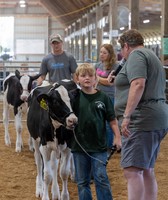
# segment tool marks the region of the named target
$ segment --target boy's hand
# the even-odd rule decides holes
[[[117,145],[116,146],[117,151],[120,151],[122,146],[121,141],[121,137],[119,136],[118,138],[118,136],[114,138],[114,140],[113,145]]]

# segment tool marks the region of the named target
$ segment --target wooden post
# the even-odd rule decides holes
[[[139,27],[139,0],[129,0],[129,7],[131,14],[131,29],[137,29],[138,31]]]
[[[99,22],[102,17],[102,8],[99,6],[97,6],[96,11],[96,33],[97,47],[97,61],[98,61],[100,49],[101,44],[102,46],[103,33],[103,29],[100,24]]]
[[[166,0],[162,0],[162,9],[161,13],[162,13],[161,25],[161,29],[162,45],[161,56],[161,60],[163,64],[164,65],[168,65],[168,11],[167,13],[168,5],[168,1]],[[168,75],[167,78],[168,80]]]
[[[114,35],[113,33],[118,31],[118,27],[119,29],[117,22],[117,17],[115,17],[119,14],[117,12],[118,4],[118,0],[109,0],[109,28],[110,38],[109,38],[111,42],[111,44],[115,46],[116,45],[116,41],[115,40],[117,36],[118,38],[118,35]]]

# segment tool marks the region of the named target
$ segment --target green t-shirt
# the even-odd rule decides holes
[[[111,103],[111,101],[109,97],[104,93],[100,91],[98,91],[94,94],[87,94],[81,91],[79,95],[75,100],[73,104],[73,108],[74,112],[78,118],[78,123],[75,129],[75,133],[76,139],[74,136],[71,146],[72,152],[75,151],[83,151],[79,145],[78,141],[82,147],[83,148],[88,152],[99,152],[106,151],[107,147],[106,124],[106,120],[110,121],[115,119],[114,108]],[[77,137],[77,142],[76,140]]]
[[[115,111],[116,115],[120,122],[122,121],[122,117],[126,107],[130,85],[131,81],[137,78],[146,78],[145,88],[144,92],[140,101],[137,107],[133,113],[131,117],[130,127],[134,130],[147,131],[156,130],[160,130],[168,127],[168,106],[165,102],[166,97],[165,96],[165,87],[166,83],[165,76],[165,72],[162,65],[160,61],[157,57],[152,51],[145,48],[140,48],[133,51],[129,56],[127,61],[117,76],[115,80],[116,89],[115,100]]]

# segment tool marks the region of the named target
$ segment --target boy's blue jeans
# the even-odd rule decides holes
[[[114,133],[110,126],[109,122],[106,122],[106,127],[107,141],[107,148],[112,148],[113,144],[114,137]]]
[[[110,126],[109,122],[106,122],[106,127],[107,141],[107,146],[108,148],[112,148],[113,144],[114,137],[114,133]],[[114,106],[114,98],[111,97],[110,100],[111,98],[112,106]]]
[[[94,184],[95,182],[97,200],[112,200],[112,192],[111,188],[107,174],[105,165],[107,157],[107,152],[95,153],[89,153],[90,157],[85,153],[83,152],[73,152],[75,168],[75,176],[78,188],[78,192],[79,200],[92,200],[91,188],[90,187],[91,171],[94,178]]]

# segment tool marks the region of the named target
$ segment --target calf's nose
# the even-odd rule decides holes
[[[67,126],[71,128],[74,128],[77,124],[78,120],[76,116],[73,114],[71,114],[67,119]]]
[[[21,96],[21,100],[25,102],[25,100],[26,102],[28,97],[26,96]]]

